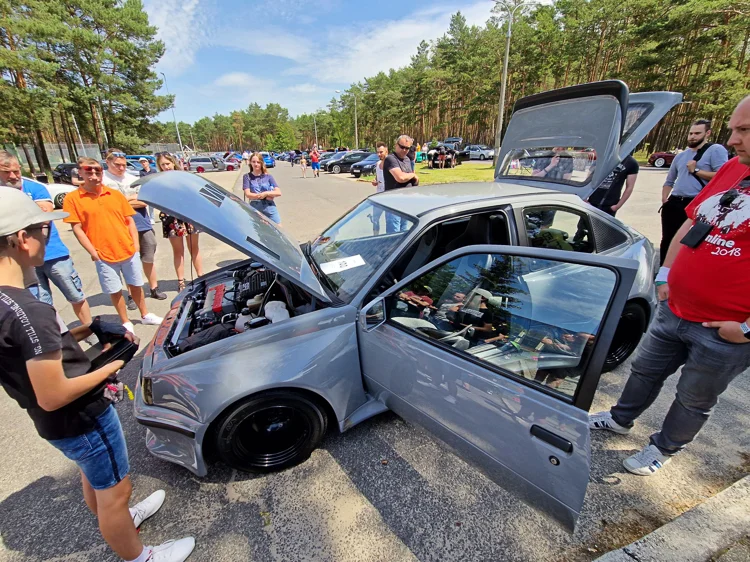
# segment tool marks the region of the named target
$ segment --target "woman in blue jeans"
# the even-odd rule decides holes
[[[251,171],[243,176],[243,191],[246,198],[252,207],[270,219],[279,226],[281,226],[281,221],[279,213],[274,200],[282,195],[280,189],[272,175],[268,174],[264,161],[261,155],[256,152],[250,157],[250,165]]]

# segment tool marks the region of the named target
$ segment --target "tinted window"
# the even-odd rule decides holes
[[[506,156],[501,166],[499,176],[530,176],[538,180],[555,182],[582,186],[587,183],[595,168],[596,162],[596,151],[589,147],[536,147],[534,148],[520,148],[510,151]]]
[[[523,379],[530,384],[547,387],[564,396],[573,397],[616,286],[616,273],[603,267],[575,265],[557,261],[505,255],[474,254],[458,258],[429,272],[386,300],[388,322],[445,347],[460,355],[480,361],[487,366]]]
[[[592,240],[590,223],[587,215],[555,207],[534,207],[524,209],[524,219],[529,245],[535,247],[590,253],[594,251]]]
[[[628,236],[620,229],[596,217],[592,216],[590,218],[594,233],[597,251],[602,252],[623,244],[628,241]]]

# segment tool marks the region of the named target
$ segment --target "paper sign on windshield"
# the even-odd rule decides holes
[[[365,261],[360,255],[353,256],[320,264],[320,268],[324,274],[328,275],[341,272],[350,269],[365,265]]]

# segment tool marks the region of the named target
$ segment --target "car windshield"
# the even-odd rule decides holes
[[[369,198],[361,203],[335,223],[311,243],[310,256],[339,298],[347,302],[354,296],[361,287],[394,251],[415,224],[415,219],[380,206]]]
[[[367,162],[376,161],[380,158],[379,157],[377,154],[371,154],[369,155],[360,162],[364,163]]]

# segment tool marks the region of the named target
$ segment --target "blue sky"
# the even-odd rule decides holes
[[[378,0],[371,2],[336,0],[254,0],[143,0],[151,23],[159,28],[158,37],[166,43],[166,53],[155,69],[166,74],[170,93],[176,95],[175,110],[178,121],[193,122],[204,116],[244,109],[253,101],[263,105],[274,101],[288,108],[292,116],[325,107],[338,89],[343,90],[353,82],[389,69],[407,65],[421,40],[434,40],[446,32],[451,14],[461,9],[469,24],[481,25],[490,17],[494,2],[490,0],[407,2],[395,0]],[[171,121],[171,112],[164,112],[157,119]]]

